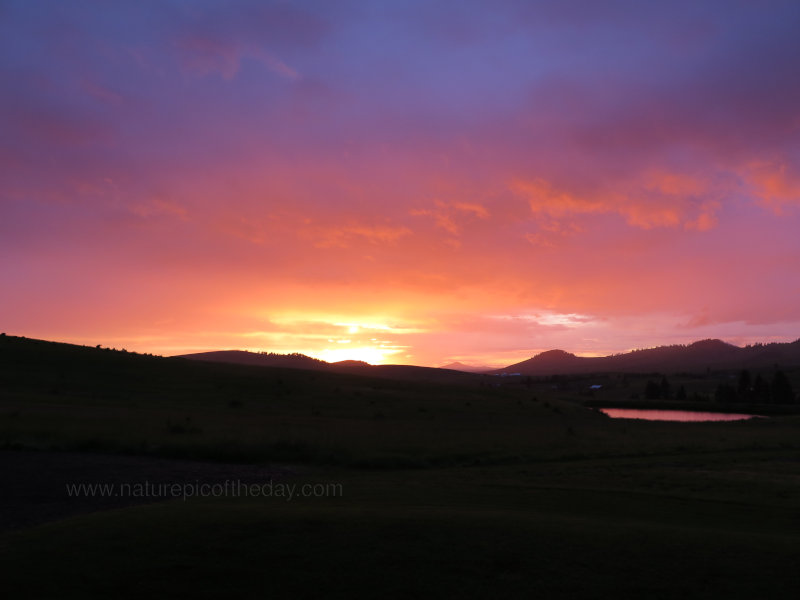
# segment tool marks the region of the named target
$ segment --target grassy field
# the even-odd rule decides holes
[[[151,594],[185,597],[324,597],[439,595],[471,597],[624,598],[791,597],[800,590],[794,570],[800,546],[800,416],[727,423],[665,423],[613,420],[581,406],[588,398],[582,381],[565,386],[543,381],[507,383],[485,377],[435,384],[315,372],[198,363],[0,337],[0,444],[7,449],[74,450],[292,466],[285,483],[336,483],[342,495],[302,498],[227,497],[180,499],[76,516],[0,535],[0,557],[4,586],[15,597],[83,597],[100,594],[128,598]],[[614,399],[630,398],[633,380]]]

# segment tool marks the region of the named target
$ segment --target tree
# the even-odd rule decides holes
[[[667,380],[666,376],[662,376],[660,384],[660,397],[664,399],[669,399],[671,395],[671,386]]]
[[[791,384],[785,374],[780,370],[775,372],[771,387],[773,402],[781,404],[790,404],[794,402],[794,393]]]
[[[751,387],[751,377],[749,371],[744,369],[740,372],[738,380],[737,391],[740,397],[745,398],[750,397]]]
[[[756,402],[770,402],[770,397],[771,397],[769,384],[759,373],[755,379],[753,386],[753,390],[752,394],[753,398]]]
[[[679,400],[686,400],[687,396],[687,394],[684,386],[682,385],[681,385],[678,390],[676,394],[676,399]]]

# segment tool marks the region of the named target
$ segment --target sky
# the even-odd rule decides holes
[[[168,355],[222,349],[304,353],[328,360],[359,359],[374,363],[508,365],[554,347],[589,356],[716,337],[738,345],[800,338],[800,7],[796,1],[399,1],[27,1],[3,0],[0,11],[0,330],[16,335]]]

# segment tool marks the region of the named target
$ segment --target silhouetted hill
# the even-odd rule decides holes
[[[485,373],[493,370],[489,367],[483,366],[477,366],[467,365],[463,363],[459,362],[453,362],[440,367],[438,368],[460,371],[470,373]]]
[[[366,367],[370,366],[368,362],[356,360],[342,360],[330,364],[331,367],[336,368],[355,368]]]
[[[775,365],[786,366],[800,366],[800,340],[790,343],[755,344],[743,348],[714,339],[695,342],[689,345],[671,345],[602,357],[581,357],[559,350],[554,350],[541,353],[532,358],[492,372],[495,373],[519,373],[523,375],[553,375],[616,372],[624,373],[673,372],[702,372],[708,369],[719,370],[750,368],[767,368]]]
[[[245,351],[215,351],[183,355],[176,357],[197,361],[271,367],[291,368],[342,373],[400,380],[409,380],[435,382],[446,382],[461,381],[474,376],[457,370],[441,369],[408,365],[371,365],[363,361],[347,360],[330,363],[298,353],[290,354],[257,353]]]
[[[343,366],[335,363],[330,366],[329,370],[339,373],[345,373],[398,380],[443,383],[453,383],[473,381],[481,375],[454,370],[408,365],[370,365],[366,363],[361,366]]]
[[[330,366],[327,362],[298,353],[288,354],[262,353],[234,350],[197,353],[183,355],[176,357],[200,361],[261,366],[318,370],[326,369]]]

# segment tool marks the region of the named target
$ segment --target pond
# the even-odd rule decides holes
[[[755,418],[759,418],[759,415],[736,413],[706,412],[681,410],[606,408],[599,408],[600,411],[612,418],[633,419],[664,421],[696,422],[715,421],[728,421],[743,420]]]

